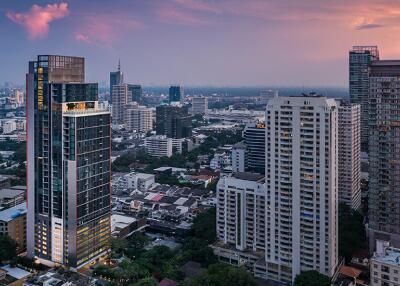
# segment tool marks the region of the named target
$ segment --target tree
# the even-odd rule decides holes
[[[233,285],[238,286],[255,286],[257,285],[254,279],[250,273],[246,271],[246,269],[242,267],[236,267],[226,264],[218,263],[209,266],[207,270],[193,278],[186,280],[181,284],[184,286],[229,286]]]
[[[365,227],[363,222],[364,218],[359,212],[353,210],[348,206],[343,203],[339,205],[339,255],[345,258],[346,262],[349,262],[355,252],[366,247]]]
[[[152,277],[146,277],[148,278],[144,278],[133,284],[130,284],[130,286],[157,286],[158,284],[156,280]]]
[[[7,235],[1,234],[0,235],[0,262],[8,261],[14,258],[17,254],[16,250],[17,248],[17,243]]]
[[[216,238],[216,209],[214,208],[210,208],[205,212],[200,214],[194,219],[191,231],[192,232],[192,236],[204,241],[208,243],[209,244],[215,242]]]
[[[318,272],[318,271],[313,270],[311,271],[306,271],[296,276],[294,284],[296,286],[330,286],[330,279],[326,276]]]

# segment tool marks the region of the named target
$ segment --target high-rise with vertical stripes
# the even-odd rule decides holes
[[[49,265],[59,264],[76,270],[107,252],[110,233],[110,113],[100,109],[98,103],[98,85],[93,83],[84,83],[84,58],[53,55],[39,55],[36,60],[29,63],[29,71],[27,75],[27,121],[28,129],[27,152],[28,202],[27,241],[27,255]]]

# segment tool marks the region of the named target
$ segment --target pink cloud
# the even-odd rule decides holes
[[[163,8],[165,9],[158,10],[157,13],[160,20],[161,21],[165,23],[172,24],[176,24],[188,26],[201,26],[208,25],[210,22],[195,16],[188,13],[185,13],[172,8]]]
[[[209,12],[218,14],[221,13],[221,10],[214,5],[213,5],[209,3],[197,0],[175,0],[175,2],[181,5],[186,8],[199,11]]]
[[[74,35],[76,41],[83,42],[89,44],[103,44],[110,45],[120,37],[124,33],[136,30],[143,28],[142,24],[132,19],[121,18],[115,17],[110,17],[110,15],[98,15],[94,16],[89,16],[85,17],[77,30]]]
[[[36,5],[36,4],[31,7],[30,11],[23,13],[9,11],[6,15],[11,21],[20,25],[25,28],[30,38],[33,39],[41,38],[47,36],[50,28],[50,23],[55,20],[64,18],[68,15],[69,11],[67,3],[49,4],[43,7]]]

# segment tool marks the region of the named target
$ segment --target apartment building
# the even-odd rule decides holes
[[[338,263],[338,112],[335,100],[313,94],[308,95],[288,97],[276,97],[270,100],[267,106],[266,117],[266,170],[265,174],[266,198],[266,251],[265,255],[267,278],[285,283],[292,283],[297,275],[303,271],[314,270],[330,277],[334,274]]]
[[[338,183],[339,199],[339,203],[345,203],[350,207],[355,210],[359,209],[361,205],[361,134],[361,106],[358,104],[352,104],[343,100],[338,102],[338,154],[338,173],[340,179]]]

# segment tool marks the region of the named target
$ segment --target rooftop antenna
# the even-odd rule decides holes
[[[120,72],[121,71],[120,58],[118,61],[118,72]]]

